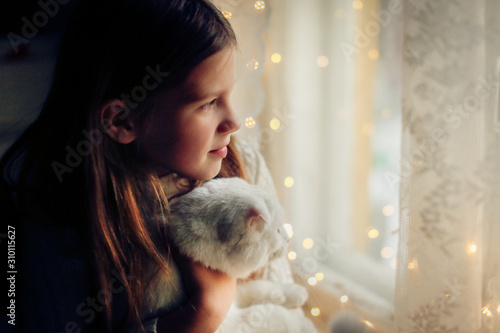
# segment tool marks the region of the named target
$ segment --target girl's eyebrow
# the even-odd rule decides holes
[[[219,96],[225,92],[225,90],[216,91],[212,91],[205,93],[199,93],[195,90],[191,89],[187,88],[189,89],[186,89],[184,93],[185,93],[186,100],[190,102],[195,102],[205,100],[210,98],[211,97],[215,96]]]

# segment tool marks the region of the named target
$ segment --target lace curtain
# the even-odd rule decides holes
[[[402,155],[399,179],[401,183],[400,240],[398,259],[395,310],[397,332],[423,332],[430,333],[463,332],[500,332],[500,188],[500,134],[499,109],[500,23],[497,16],[500,11],[500,2],[487,0],[450,0],[446,1],[424,0],[411,0],[404,3],[403,111]]]

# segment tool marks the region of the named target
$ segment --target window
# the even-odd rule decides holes
[[[269,27],[261,37],[265,43],[265,57],[252,56],[254,60],[264,65],[262,75],[258,72],[251,74],[261,78],[266,97],[259,96],[254,87],[240,93],[250,93],[255,110],[242,105],[240,111],[247,123],[242,136],[248,138],[258,138],[272,174],[280,197],[287,211],[289,228],[293,233],[289,257],[296,270],[296,278],[310,287],[310,299],[305,310],[311,309],[319,327],[325,326],[329,316],[344,308],[354,310],[361,319],[385,332],[392,330],[393,298],[396,262],[398,219],[398,169],[400,149],[401,115],[401,19],[402,5],[400,1],[266,1],[266,8],[254,11],[257,19],[243,28],[238,26],[238,19],[232,21],[238,33],[248,34],[248,30],[258,31],[261,18],[268,14]],[[253,66],[252,58],[245,53],[253,48],[243,45],[242,61]],[[259,101],[265,104],[259,116]],[[258,127],[248,119],[257,119]]]

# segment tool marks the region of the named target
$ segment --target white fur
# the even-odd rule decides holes
[[[238,308],[233,304],[228,314],[216,333],[312,333],[316,331],[312,323],[305,317],[300,312],[288,309],[282,306],[271,303],[253,305],[245,308]]]
[[[171,231],[174,241],[182,253],[211,268],[219,270],[237,278],[245,278],[271,260],[285,254],[287,247],[288,236],[283,226],[284,212],[277,199],[258,187],[250,184],[239,178],[223,178],[212,180],[184,195],[171,205]],[[299,308],[307,298],[307,290],[296,284],[289,284],[260,280],[239,282],[236,299],[217,333],[280,333],[311,333],[316,332],[311,322],[301,314]],[[159,271],[153,280],[148,299],[150,309],[173,310],[182,300],[182,288],[169,286],[173,280]],[[180,283],[179,273],[175,269],[174,282]]]
[[[248,307],[254,304],[265,303],[273,303],[288,308],[297,308],[303,305],[308,298],[308,294],[305,288],[295,283],[278,283],[267,280],[251,280],[249,281],[244,281],[239,283],[236,299],[237,306],[241,308]]]
[[[283,225],[285,216],[282,208],[276,198],[257,186],[251,185],[239,178],[223,178],[210,181],[183,196],[171,206],[171,222],[173,239],[182,253],[209,267],[226,273],[231,276],[238,278],[246,278],[253,272],[262,267],[271,259],[284,254],[287,248],[288,237]]]

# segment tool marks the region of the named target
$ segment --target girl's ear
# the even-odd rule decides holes
[[[99,112],[100,122],[102,125],[106,134],[117,142],[124,144],[130,143],[136,139],[136,133],[135,128],[130,116],[130,111],[126,103],[118,99],[114,99],[103,104]]]

